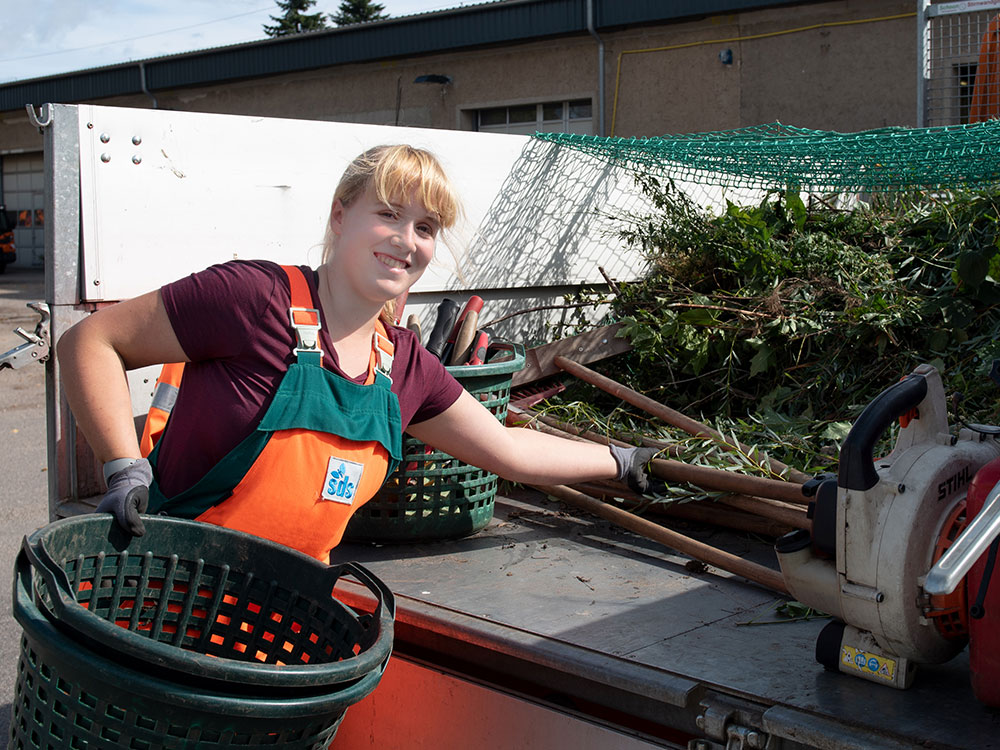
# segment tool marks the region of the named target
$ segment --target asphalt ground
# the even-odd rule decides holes
[[[0,591],[5,601],[0,611],[0,737],[8,737],[11,708],[14,694],[21,630],[11,614],[10,597],[14,560],[24,535],[48,523],[47,474],[44,366],[32,363],[18,370],[0,369],[0,575],[8,582]],[[40,269],[25,269],[10,267],[0,277],[0,354],[25,342],[12,331],[19,326],[32,332],[38,320],[37,314],[25,306],[27,302],[44,301],[44,272]]]

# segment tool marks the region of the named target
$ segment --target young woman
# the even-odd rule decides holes
[[[224,263],[95,313],[65,333],[58,348],[66,395],[81,429],[104,468],[108,490],[97,510],[111,513],[133,535],[145,532],[139,514],[147,510],[195,518],[266,537],[324,560],[339,542],[352,511],[371,498],[400,459],[402,431],[462,460],[516,481],[546,484],[616,478],[644,489],[650,450],[611,448],[559,439],[535,431],[504,427],[421,346],[412,332],[392,325],[392,301],[415,284],[431,261],[439,233],[455,224],[460,207],[451,185],[433,155],[408,146],[380,146],[363,153],[348,166],[333,196],[321,267],[284,267],[266,261]],[[124,371],[162,362],[186,362],[182,384],[163,436],[148,459],[141,458]]]

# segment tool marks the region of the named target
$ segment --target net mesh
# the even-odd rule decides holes
[[[584,152],[600,160],[637,172],[697,183],[743,188],[782,189],[792,187],[815,192],[876,192],[931,188],[981,188],[1000,184],[1000,120],[991,120],[967,125],[925,128],[890,127],[853,133],[813,130],[774,123],[731,130],[646,138],[617,138],[558,133],[537,133],[534,138]]]

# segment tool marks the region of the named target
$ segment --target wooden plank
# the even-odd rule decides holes
[[[562,372],[554,363],[555,356],[563,356],[577,362],[585,364],[607,358],[631,350],[631,344],[621,334],[623,323],[609,325],[530,349],[526,353],[526,367],[512,377],[512,387],[516,388]]]

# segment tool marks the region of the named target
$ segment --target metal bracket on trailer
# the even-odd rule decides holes
[[[52,108],[47,104],[43,104],[37,113],[33,104],[26,104],[25,106],[30,122],[38,129],[41,134],[52,122]]]
[[[707,739],[696,739],[689,742],[689,750],[776,750],[780,745],[780,741],[775,738],[775,742],[762,727],[762,707],[727,697],[719,696],[709,696],[700,702],[701,711],[695,719],[696,726],[706,734]]]
[[[50,356],[50,332],[49,328],[50,314],[49,306],[43,302],[33,302],[26,305],[34,310],[41,316],[41,320],[36,324],[34,332],[30,333],[18,326],[13,332],[24,338],[26,342],[0,355],[0,370],[8,368],[18,369],[32,362],[45,362]]]
[[[850,726],[841,721],[785,706],[768,706],[732,696],[709,692],[699,702],[699,713],[695,719],[696,726],[705,734],[705,738],[689,740],[688,750],[853,750],[903,750],[914,747],[911,741],[895,738],[883,732],[860,726]]]

